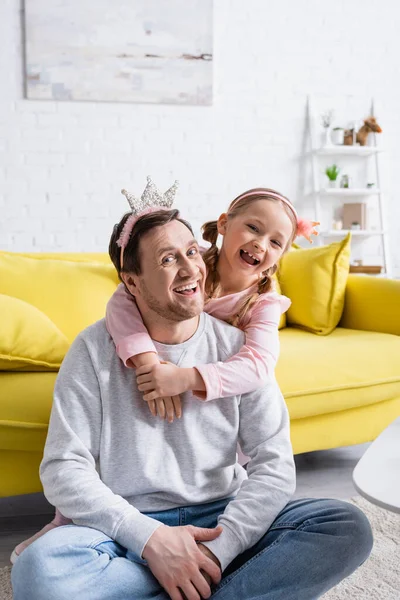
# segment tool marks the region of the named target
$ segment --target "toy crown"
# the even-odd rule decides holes
[[[132,211],[132,214],[137,215],[143,211],[152,208],[158,209],[161,208],[169,209],[172,205],[175,197],[178,186],[178,181],[175,181],[173,185],[162,195],[153,182],[150,176],[147,176],[147,184],[140,198],[137,198],[132,194],[123,189],[120,191],[127,199]]]
[[[127,199],[131,209],[132,213],[128,218],[125,223],[121,233],[117,241],[117,245],[121,248],[120,259],[120,266],[122,271],[123,265],[123,256],[124,250],[128,243],[134,226],[140,217],[159,210],[167,210],[171,208],[175,197],[178,186],[178,181],[175,181],[173,185],[162,195],[149,176],[147,176],[147,184],[140,198],[136,198],[135,196],[124,189],[120,191]]]

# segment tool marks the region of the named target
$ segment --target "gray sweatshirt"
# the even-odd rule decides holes
[[[289,434],[289,418],[284,400],[276,384],[272,383],[252,393],[203,403],[189,393],[182,395],[183,417],[171,423],[153,417],[136,386],[135,371],[125,367],[116,354],[115,347],[102,319],[85,330],[76,338],[64,360],[57,379],[47,439],[40,473],[46,498],[76,524],[96,528],[140,556],[150,536],[162,524],[142,513],[205,503],[234,496],[218,520],[224,531],[217,539],[206,543],[220,561],[222,570],[238,555],[257,542],[290,499],[295,489],[295,470]],[[155,344],[160,357],[183,367],[223,361],[239,351],[244,342],[244,335],[240,330],[203,313],[196,332],[188,341],[177,345]],[[250,459],[247,472],[237,463],[237,441]]]

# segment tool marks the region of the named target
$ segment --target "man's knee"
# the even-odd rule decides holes
[[[81,551],[91,552],[90,546],[93,541],[108,541],[108,537],[101,533],[89,528],[72,526],[65,526],[55,528],[39,538],[24,550],[17,559],[12,570],[12,581],[14,593],[14,600],[33,600],[47,598],[62,600],[71,600],[71,588],[75,571],[77,555]],[[64,584],[68,580],[69,585]]]
[[[333,499],[314,499],[308,502],[304,501],[300,508],[300,514],[307,525],[306,529],[311,532],[317,532],[323,535],[326,542],[326,549],[336,557],[338,562],[342,562],[357,566],[361,564],[369,557],[373,544],[373,537],[371,527],[365,514],[357,507],[349,502]]]
[[[14,598],[14,600],[38,600],[44,598],[57,598],[57,600],[63,600],[63,597],[56,588],[57,578],[54,577],[55,573],[51,566],[51,555],[49,546],[43,536],[23,551],[14,564],[11,575]]]
[[[366,560],[371,552],[373,545],[373,535],[371,526],[365,514],[356,506],[347,502],[343,502],[344,507],[343,509],[347,514],[347,518],[345,521],[350,546],[357,554],[360,560],[360,564]]]
[[[325,505],[325,509],[330,514],[322,529],[326,533],[333,533],[332,541],[336,547],[335,555],[338,561],[344,563],[350,572],[363,563],[369,557],[373,544],[373,537],[370,524],[364,513],[357,507],[351,503],[339,500],[327,500]]]

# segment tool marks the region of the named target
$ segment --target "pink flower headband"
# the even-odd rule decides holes
[[[173,185],[163,194],[161,194],[149,176],[147,178],[147,184],[140,198],[136,198],[133,194],[131,194],[124,189],[120,191],[127,199],[132,211],[132,213],[126,221],[116,244],[121,248],[120,257],[120,268],[123,269],[123,257],[124,251],[129,241],[134,226],[140,217],[161,210],[169,210],[173,203],[178,186],[178,181],[175,181]]]
[[[296,219],[297,225],[296,236],[301,236],[308,240],[311,244],[312,242],[311,236],[313,235],[317,236],[319,234],[314,227],[321,223],[299,217],[293,205],[286,197],[271,189],[265,188],[255,188],[245,192],[236,198],[230,205],[229,210],[233,208],[238,201],[254,195],[259,195],[280,200],[290,208]]]

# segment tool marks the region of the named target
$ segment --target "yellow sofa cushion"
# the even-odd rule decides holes
[[[1,373],[0,436],[0,450],[9,450],[29,452],[34,451],[42,454],[48,426],[53,397],[53,393],[57,372],[25,372],[13,371]]]
[[[115,290],[118,283],[118,278],[114,267],[109,260],[105,263],[97,262],[83,262],[78,254],[77,260],[67,260],[60,257],[43,259],[43,255],[34,256],[0,252],[0,293],[18,298],[36,307],[46,315],[65,335],[68,341],[72,342],[79,332],[97,320],[104,317],[107,302]]]
[[[351,236],[349,233],[342,241],[324,246],[307,249],[294,249],[282,257],[279,268],[278,277],[282,292],[291,299],[292,304],[287,313],[287,325],[293,325],[320,335],[326,335],[333,331],[339,322],[343,311],[346,285],[349,269]]]
[[[58,369],[69,346],[68,341],[65,336],[46,315],[34,306],[16,298],[0,294],[0,370],[25,370],[29,371],[54,370]]]
[[[340,325],[342,327],[389,333],[400,336],[400,279],[375,278],[374,276],[367,276],[350,274],[346,286],[345,304]]]
[[[287,403],[291,419],[301,419],[366,406],[400,397],[400,337],[389,334],[336,328],[329,336],[323,337],[295,328],[288,327],[280,332],[281,352],[276,371],[276,375]],[[357,422],[352,425],[357,428]]]

